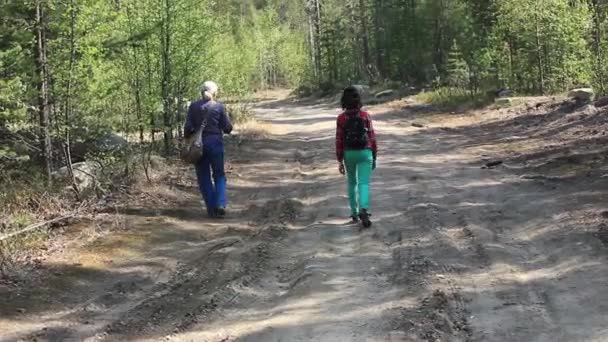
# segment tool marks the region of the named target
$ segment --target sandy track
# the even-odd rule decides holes
[[[181,189],[189,195],[173,218],[162,213],[153,226],[164,231],[163,236],[148,240],[147,251],[128,257],[131,274],[124,279],[125,265],[107,271],[105,281],[77,274],[74,279],[91,283],[89,291],[80,288],[73,303],[59,309],[53,306],[1,319],[9,328],[0,341],[160,341],[440,341],[608,341],[608,267],[606,250],[596,232],[608,216],[604,211],[607,181],[593,168],[561,178],[545,177],[526,163],[540,161],[531,155],[505,156],[505,143],[518,134],[527,134],[520,125],[501,121],[451,124],[452,118],[417,129],[408,123],[425,117],[409,109],[394,112],[387,108],[374,108],[381,149],[378,169],[373,178],[373,229],[364,231],[346,223],[347,209],[344,179],[338,176],[333,156],[333,128],[337,110],[325,104],[299,104],[283,102],[261,104],[257,116],[271,124],[276,136],[231,146],[233,217],[223,224],[212,224],[198,217],[193,187]],[[504,157],[507,165],[492,169],[482,169],[485,158]],[[155,235],[158,231],[142,224],[133,228]],[[143,265],[153,257],[158,263]]]

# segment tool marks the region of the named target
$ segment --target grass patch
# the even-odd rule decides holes
[[[44,246],[48,238],[48,234],[46,230],[38,230],[9,239],[0,242],[0,278],[16,280],[18,279],[18,275],[21,270],[22,266],[20,262],[28,258],[28,251],[37,250]]]
[[[416,96],[416,100],[420,102],[436,106],[445,110],[451,110],[475,108],[479,108],[488,105],[492,103],[492,99],[483,93],[472,93],[465,89],[459,88],[443,87],[430,91],[426,91],[421,93]]]
[[[262,122],[252,118],[248,121],[237,124],[237,128],[240,136],[245,139],[249,140],[262,139],[269,137],[272,133],[272,125],[268,123]]]
[[[239,136],[242,138],[251,140],[254,139],[262,139],[267,137],[272,134],[272,124],[257,120],[254,116],[250,103],[239,103],[230,105],[227,109],[231,119],[234,124]]]
[[[252,120],[253,116],[250,103],[246,102],[242,103],[236,103],[228,105],[227,104],[227,108],[226,108],[232,122],[237,125],[248,122],[248,121]]]
[[[27,227],[33,224],[58,216],[69,210],[73,204],[71,200],[62,193],[60,184],[54,184],[49,188],[46,183],[44,175],[32,169],[25,168],[20,172],[13,172],[0,178],[0,188],[4,190],[0,192],[0,237]],[[8,277],[20,268],[19,261],[25,258],[29,251],[38,249],[43,246],[48,236],[47,229],[39,229],[0,241],[0,277]]]

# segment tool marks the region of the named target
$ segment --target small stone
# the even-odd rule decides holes
[[[498,98],[495,100],[495,104],[498,106],[503,107],[507,107],[512,105],[513,104],[513,100],[510,98]]]
[[[601,97],[594,103],[595,107],[599,108],[603,107],[608,106],[608,96],[605,96]]]
[[[380,98],[389,97],[394,95],[395,91],[391,89],[387,90],[385,90],[380,92],[376,94],[375,95],[376,98]]]
[[[495,160],[497,161],[492,161],[485,164],[484,167],[487,168],[492,168],[503,164],[503,161],[501,160]]]

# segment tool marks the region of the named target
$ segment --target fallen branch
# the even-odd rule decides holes
[[[72,213],[67,215],[50,220],[31,225],[18,231],[10,233],[6,235],[0,237],[0,241],[3,241],[8,239],[22,234],[28,232],[38,229],[42,227],[71,218],[73,218],[76,214],[77,213]]]

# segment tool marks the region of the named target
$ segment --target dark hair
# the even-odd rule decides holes
[[[357,88],[353,86],[348,86],[350,87],[345,88],[341,99],[341,104],[343,109],[348,110],[357,110],[362,108],[362,102],[360,93]]]

